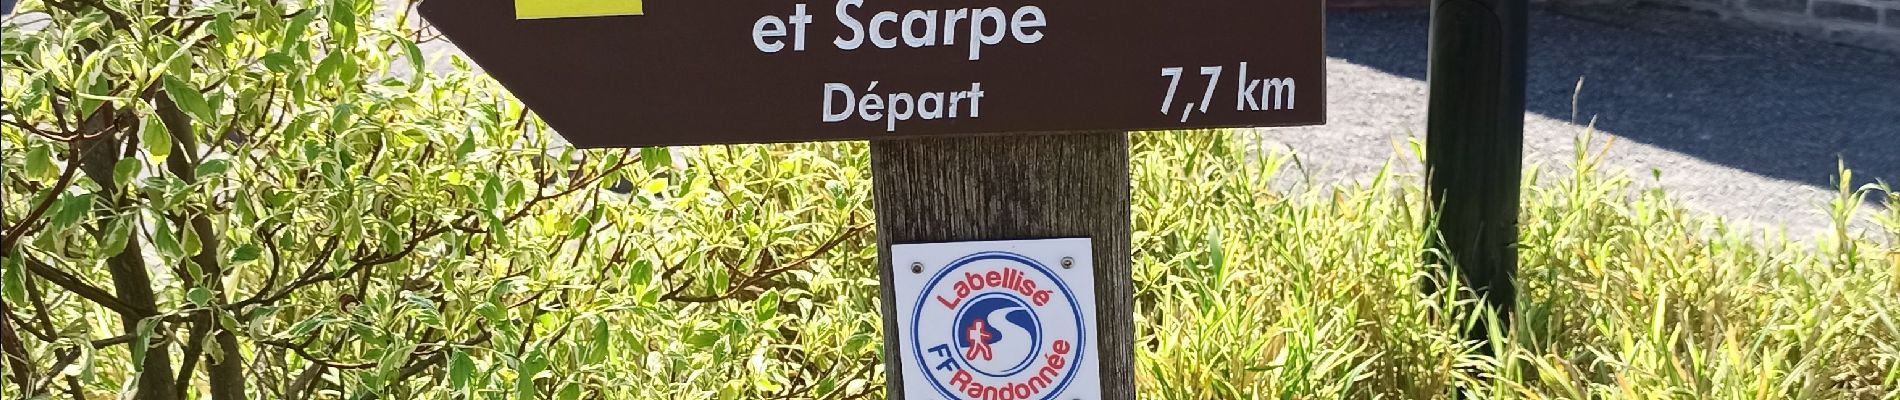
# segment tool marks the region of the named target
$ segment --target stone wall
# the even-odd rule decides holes
[[[1829,41],[1870,48],[1900,52],[1900,0],[1640,0],[1647,3],[1680,7],[1712,14],[1725,19],[1742,21]]]

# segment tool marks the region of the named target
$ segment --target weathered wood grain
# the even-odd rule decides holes
[[[1128,140],[1126,132],[944,138],[874,141],[871,145],[883,315],[895,315],[890,246],[894,244],[1077,237],[1091,237],[1094,262],[1103,399],[1134,399],[1134,388]],[[890,399],[903,399],[902,365],[897,354],[897,322],[888,317],[884,322],[888,391]]]

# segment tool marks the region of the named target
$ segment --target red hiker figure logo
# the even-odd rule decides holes
[[[993,353],[990,348],[988,341],[992,336],[985,329],[985,322],[981,319],[977,319],[970,327],[968,331],[967,341],[969,342],[968,351],[965,356],[966,361],[973,361],[980,356],[983,360],[988,361],[993,359]]]

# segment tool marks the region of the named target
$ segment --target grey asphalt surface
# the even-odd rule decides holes
[[[1831,225],[1823,210],[1831,195],[1837,160],[1844,160],[1859,184],[1879,179],[1900,186],[1900,58],[1893,54],[1829,44],[1662,10],[1605,9],[1557,12],[1535,8],[1530,16],[1528,99],[1526,121],[1526,162],[1568,171],[1575,140],[1594,116],[1600,140],[1616,137],[1606,160],[1608,170],[1626,172],[1640,187],[1662,187],[1691,210],[1723,217],[1738,225],[1806,238],[1829,231]],[[1294,151],[1316,183],[1368,178],[1395,155],[1395,143],[1424,135],[1428,13],[1422,10],[1334,11],[1328,16],[1328,126],[1261,130],[1265,147]],[[1580,77],[1584,82],[1573,123],[1573,99]],[[1416,174],[1416,161],[1400,160],[1401,169]],[[1869,213],[1882,205],[1869,203],[1862,210]]]

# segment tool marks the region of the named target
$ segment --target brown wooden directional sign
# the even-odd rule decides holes
[[[427,0],[419,8],[426,19],[571,142],[583,147],[612,147],[896,138],[934,135],[1306,125],[1323,123],[1325,105],[1322,0],[742,0]]]

